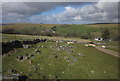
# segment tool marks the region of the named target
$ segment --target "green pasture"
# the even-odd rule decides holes
[[[71,44],[69,45],[64,42],[60,43],[52,42],[47,42],[43,43],[39,43],[35,45],[34,45],[30,48],[22,48],[16,49],[5,54],[7,55],[3,57],[3,63],[4,61],[3,68],[3,74],[7,74],[11,73],[11,69],[18,71],[14,73],[16,73],[23,74],[29,77],[29,79],[44,79],[42,78],[49,79],[56,79],[54,78],[63,79],[103,79],[117,79],[118,77],[118,60],[117,58],[107,54],[103,53],[99,51],[94,48],[90,47],[85,47],[84,44]],[[25,59],[21,61],[17,60],[16,57],[20,55],[26,56],[25,55],[28,54],[33,54],[34,56],[29,59]],[[37,52],[35,52],[36,49],[40,51],[41,51],[41,53]],[[69,58],[69,60],[67,59],[65,59],[65,57]],[[37,70],[34,70],[34,68],[37,68]],[[62,50],[60,49],[64,48],[64,50]],[[31,65],[30,62],[30,61],[32,61]],[[57,55],[57,59],[56,57]],[[62,45],[62,48],[61,47]]]
[[[2,78],[2,56],[0,56],[0,81]]]
[[[58,43],[56,42],[42,42],[44,43],[40,43],[33,45],[32,44],[30,48],[18,48],[11,51],[5,54],[2,58],[0,57],[0,62],[3,61],[2,69],[3,75],[8,74],[16,74],[25,75],[30,79],[69,79],[118,79],[118,58],[108,54],[106,54],[94,48],[90,47],[85,47],[84,44],[77,44],[79,43],[69,44],[69,45],[65,42]],[[16,40],[24,41],[22,40],[44,39],[64,40],[86,42],[90,42],[105,43],[106,46],[113,46],[117,47],[119,42],[117,41],[96,41],[92,39],[81,39],[80,35],[81,36],[85,36],[89,37],[90,36],[101,37],[101,33],[104,29],[108,29],[110,33],[110,37],[114,37],[113,38],[118,36],[118,24],[97,24],[81,25],[67,24],[69,25],[63,24],[65,25],[59,24],[37,24],[25,23],[19,24],[20,23],[16,24],[2,25],[2,30],[6,32],[4,34],[0,34],[0,37],[2,37],[2,41],[1,39],[0,42],[4,42]],[[27,58],[21,61],[15,58],[21,55],[26,57]],[[119,49],[117,48],[106,48],[116,52]],[[52,36],[48,35],[55,30],[55,34]],[[30,54],[34,55],[28,59],[28,55],[30,55]],[[15,72],[11,72],[11,70],[15,70]],[[41,52],[36,52],[36,50],[40,51]],[[7,33],[13,33],[11,34],[5,34]],[[32,62],[32,63],[29,62],[33,61]]]
[[[27,40],[40,39],[48,39],[61,40],[71,40],[85,42],[91,42],[89,40],[83,39],[72,37],[64,38],[66,37],[56,37],[58,36],[54,37],[42,36],[31,35],[27,35],[13,34],[0,34],[0,35],[2,38],[2,40],[0,41],[4,42],[16,40],[21,40],[19,41]]]
[[[89,25],[91,24],[86,25],[82,25],[76,24],[77,25],[69,24],[37,24],[25,23],[22,23],[18,24],[13,24],[3,25],[2,27],[2,31],[5,33],[16,33],[20,34],[35,35],[40,35],[45,36],[49,35],[56,36],[62,36],[73,37],[77,37],[81,38],[79,37],[89,35],[91,34],[91,37],[101,37],[101,34],[103,30],[108,29],[110,31],[111,35],[111,37],[115,37],[113,36],[118,35],[118,24],[95,24]],[[55,32],[53,35],[52,31],[56,31]],[[74,34],[76,35],[71,35]]]

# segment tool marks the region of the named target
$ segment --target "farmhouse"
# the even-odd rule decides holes
[[[102,41],[104,39],[100,37],[96,37],[98,38],[94,38],[94,40],[98,41]]]

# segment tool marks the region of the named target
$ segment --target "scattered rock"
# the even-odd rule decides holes
[[[94,73],[93,69],[91,72],[92,73]]]
[[[20,56],[15,57],[19,60],[23,60],[24,58],[24,57],[20,55]]]
[[[32,55],[31,53],[30,57],[34,57],[33,53]]]

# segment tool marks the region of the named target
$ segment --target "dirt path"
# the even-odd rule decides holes
[[[118,52],[110,51],[112,50],[105,49],[99,46],[95,47],[96,49],[105,53],[112,55],[116,57],[119,57],[120,59],[120,56]]]

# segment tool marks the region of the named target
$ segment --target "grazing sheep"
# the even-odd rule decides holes
[[[84,45],[87,47],[90,45],[86,44]]]
[[[70,44],[70,42],[67,42],[67,44]]]
[[[73,42],[67,42],[67,44],[73,44]]]
[[[93,44],[85,44],[86,47],[95,47],[97,45]]]
[[[75,42],[70,42],[70,44],[73,44]]]
[[[102,45],[102,48],[106,48],[106,46]]]
[[[60,41],[55,41],[58,43]]]

